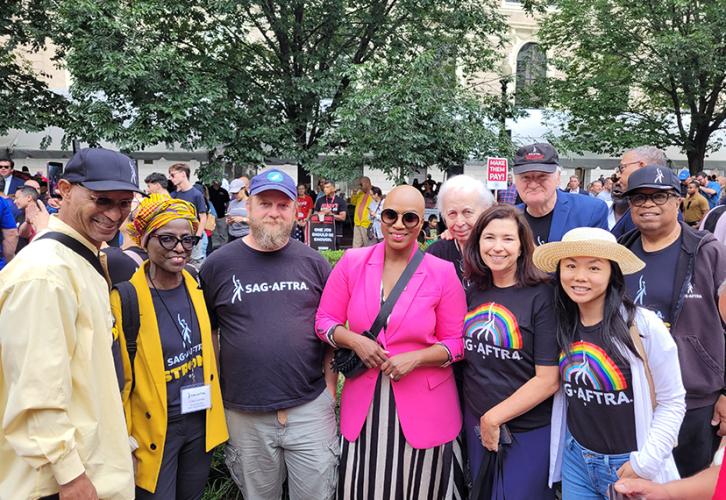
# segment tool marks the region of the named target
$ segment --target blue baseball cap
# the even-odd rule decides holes
[[[262,172],[251,179],[250,185],[250,195],[256,195],[269,190],[276,190],[283,193],[293,200],[297,200],[297,188],[293,179],[283,171],[274,168]]]

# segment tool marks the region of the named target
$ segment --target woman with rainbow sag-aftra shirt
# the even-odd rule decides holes
[[[626,297],[623,274],[633,274],[646,265],[605,230],[593,228],[577,228],[568,232],[561,241],[539,246],[534,253],[534,263],[543,271],[556,273],[555,314],[558,323],[557,336],[561,353],[559,362],[562,388],[555,396],[552,413],[552,431],[550,465],[550,482],[562,480],[563,499],[607,499],[610,486],[620,478],[645,478],[659,483],[679,478],[672,454],[685,411],[685,390],[682,383],[676,345],[663,322],[651,311],[637,307]]]
[[[553,316],[553,289],[547,275],[537,270],[532,261],[534,247],[532,234],[524,217],[511,205],[497,205],[483,212],[477,220],[464,252],[465,275],[469,281],[464,332],[465,359],[462,372],[464,423],[468,455],[473,482],[472,499],[505,498],[509,500],[554,499],[554,493],[547,483],[552,395],[559,388],[558,349],[555,335],[556,327]]]

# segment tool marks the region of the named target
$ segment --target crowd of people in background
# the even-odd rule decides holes
[[[648,499],[678,492],[677,498],[700,498],[716,489],[720,462],[713,460],[726,429],[726,230],[724,177],[675,175],[661,150],[646,145],[624,152],[615,174],[581,187],[577,175],[560,189],[562,170],[556,149],[548,144],[529,144],[515,151],[509,187],[494,194],[480,180],[464,175],[397,186],[386,195],[365,176],[358,178],[349,198],[329,179],[319,179],[317,193],[277,168],[208,185],[192,183],[190,167],[182,162],[146,177],[140,190],[133,162],[121,153],[89,147],[76,153],[55,185],[41,176],[15,176],[13,161],[0,160],[0,223],[4,268],[0,273],[0,498],[202,498],[215,448],[224,443],[225,464],[244,499],[312,498],[555,499],[558,484],[564,499],[612,498],[616,493]],[[350,227],[352,246],[333,268],[308,242],[311,224],[331,224],[338,244]],[[344,378],[337,414],[339,372]]]

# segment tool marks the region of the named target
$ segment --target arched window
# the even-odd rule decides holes
[[[543,106],[541,97],[534,92],[537,83],[543,81],[546,76],[546,70],[547,62],[545,53],[539,45],[535,43],[526,43],[518,52],[516,66],[516,88],[515,99],[517,106],[534,108]]]

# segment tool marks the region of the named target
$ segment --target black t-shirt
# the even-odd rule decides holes
[[[183,281],[178,287],[170,290],[160,290],[152,289],[151,293],[157,320],[164,359],[165,377],[167,384],[168,416],[180,415],[181,410],[180,392],[183,386],[204,383],[201,338],[198,321]]]
[[[557,366],[559,353],[556,337],[556,326],[553,314],[553,287],[547,283],[520,289],[516,287],[494,288],[484,291],[471,287],[467,292],[468,311],[465,318],[464,333],[464,346],[465,354],[463,380],[464,398],[468,406],[477,415],[482,415],[510,396],[535,375],[535,365]],[[507,423],[512,431],[521,432],[549,425],[553,400],[549,398],[533,409]]]
[[[529,214],[525,207],[524,214],[525,218],[527,221],[533,234],[535,245],[538,246],[547,243],[549,236],[554,210],[542,217],[536,217]]]
[[[324,208],[329,208],[332,214],[336,215],[342,212],[347,212],[347,203],[341,196],[336,195],[332,197],[324,196],[316,200],[314,211],[317,212]],[[338,236],[342,236],[344,221],[335,220],[336,234]]]
[[[653,310],[670,328],[672,303],[675,283],[675,275],[674,270],[676,269],[681,247],[681,237],[666,248],[655,252],[647,252],[643,250],[641,239],[636,240],[630,249],[637,256],[646,263],[645,268],[637,273],[625,276],[626,287],[629,295],[637,305]]]
[[[192,188],[186,191],[176,191],[171,193],[172,198],[180,199],[184,200],[192,204],[196,207],[198,215],[204,214],[208,212],[207,204],[203,194],[196,188],[192,187]]]
[[[226,214],[226,208],[230,200],[230,196],[227,190],[221,187],[218,189],[211,187],[209,189],[209,198],[211,203],[214,207],[218,218],[223,218]]]
[[[109,274],[113,285],[126,281],[129,281],[138,268],[138,264],[120,248],[116,247],[108,247],[101,250],[107,255],[107,261]],[[139,247],[133,247],[131,251],[139,255],[142,261],[148,259],[147,253]]]
[[[445,240],[439,239],[427,247],[426,252],[444,260],[453,263],[458,277],[463,283],[463,258],[461,253],[458,248],[455,240]]]
[[[603,348],[601,323],[590,327],[579,326],[577,333],[581,341],[571,344],[571,355],[566,358],[563,352],[560,357],[560,371],[564,390],[567,401],[567,426],[573,437],[584,447],[595,452],[605,454],[619,454],[631,452],[637,449],[631,370],[628,362],[615,361],[619,358]]]
[[[262,252],[254,250],[238,239],[213,252],[206,260],[200,271],[200,277],[213,327],[220,330],[220,380],[225,406],[245,411],[272,411],[296,406],[314,399],[324,390],[323,359],[326,345],[318,339],[314,331],[315,314],[331,267],[319,253],[299,241],[291,239],[285,247],[275,252]]]

